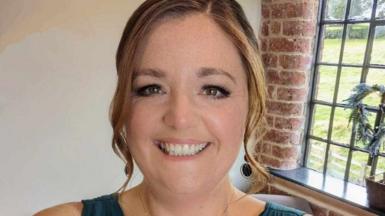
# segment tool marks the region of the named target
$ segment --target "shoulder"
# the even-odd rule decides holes
[[[83,205],[81,202],[69,202],[71,203],[66,203],[51,207],[43,210],[33,215],[34,216],[81,216]]]

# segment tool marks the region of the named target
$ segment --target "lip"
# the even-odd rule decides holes
[[[163,138],[155,140],[155,144],[159,145],[162,141],[163,142],[171,144],[189,144],[193,145],[194,144],[198,144],[209,143],[209,141],[203,141],[189,138],[185,139],[175,138]]]

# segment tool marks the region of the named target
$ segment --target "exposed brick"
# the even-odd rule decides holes
[[[294,131],[299,129],[302,127],[303,123],[303,119],[299,118],[292,118],[276,117],[275,120],[275,128],[280,129],[285,129],[294,130]]]
[[[267,106],[268,113],[275,114],[286,115],[284,116],[293,115],[298,115],[302,114],[302,104],[297,103],[293,103],[277,102],[268,100],[266,104]]]
[[[307,57],[299,55],[281,55],[279,58],[279,62],[281,66],[285,69],[293,69],[306,70],[310,68],[310,65],[311,61],[310,57]]]
[[[285,38],[271,38],[269,43],[270,49],[271,51],[280,52],[294,52],[309,53],[310,51],[311,44],[309,39],[305,39]]]
[[[302,88],[301,89],[289,88],[280,87],[277,91],[277,97],[279,100],[294,101],[304,101],[304,100],[306,97],[306,93],[307,93],[306,89]]]
[[[272,23],[271,21],[270,27],[270,31],[271,33],[276,35],[279,34],[280,34],[281,30],[281,22],[273,21]]]
[[[273,143],[282,144],[298,144],[299,138],[297,134],[293,132],[289,132],[272,129],[266,133],[264,137],[264,141],[275,142]]]
[[[297,145],[287,147],[283,147],[275,145],[271,146],[272,155],[279,158],[283,159],[287,159],[296,160],[296,157],[297,159],[299,153]]]
[[[268,46],[267,40],[262,40],[261,43],[261,51],[265,52],[266,50],[267,52]]]
[[[266,154],[270,154],[268,155],[272,154],[272,144],[265,142],[263,142],[262,147],[261,149],[262,153]]]
[[[266,71],[267,83],[270,84],[275,84],[291,86],[299,86],[304,85],[306,78],[305,74],[300,72],[283,71],[279,73],[278,71],[270,69]]]
[[[315,25],[314,21],[285,21],[283,24],[283,35],[290,36],[314,36],[315,34]]]
[[[262,27],[261,30],[262,36],[269,36],[269,21],[266,21],[262,23]]]
[[[268,126],[273,127],[274,125],[274,117],[270,115],[265,115],[265,116],[267,123]]]
[[[261,161],[262,163],[271,167],[273,167],[277,168],[281,166],[282,164],[283,163],[279,160],[270,156],[265,155],[261,155]]]
[[[271,54],[263,54],[262,57],[262,59],[264,63],[265,67],[277,67],[278,58],[277,55]]]
[[[274,85],[268,85],[267,88],[268,97],[271,99],[275,99],[276,98],[275,95],[276,95],[275,92],[276,89]]]
[[[295,3],[291,2],[285,3],[280,3],[271,5],[271,17],[274,18],[305,18],[307,19],[312,18],[315,16],[314,9],[314,5],[308,2],[304,1],[305,2]]]
[[[311,208],[314,216],[327,216],[328,214],[328,210],[324,208],[318,206],[312,203],[311,204]]]
[[[261,10],[263,19],[264,18],[269,18],[270,16],[270,10],[268,6],[269,5],[263,4],[262,3],[262,8]]]

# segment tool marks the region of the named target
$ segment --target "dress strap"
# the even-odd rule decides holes
[[[124,216],[124,215],[118,201],[118,194],[114,193],[113,194],[105,195],[93,199],[83,200],[82,201],[83,205],[82,216]]]

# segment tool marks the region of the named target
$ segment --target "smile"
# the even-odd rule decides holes
[[[172,156],[190,156],[195,155],[199,153],[205,149],[208,145],[210,143],[194,144],[173,144],[162,142],[161,142],[159,146],[160,149],[165,153]]]

